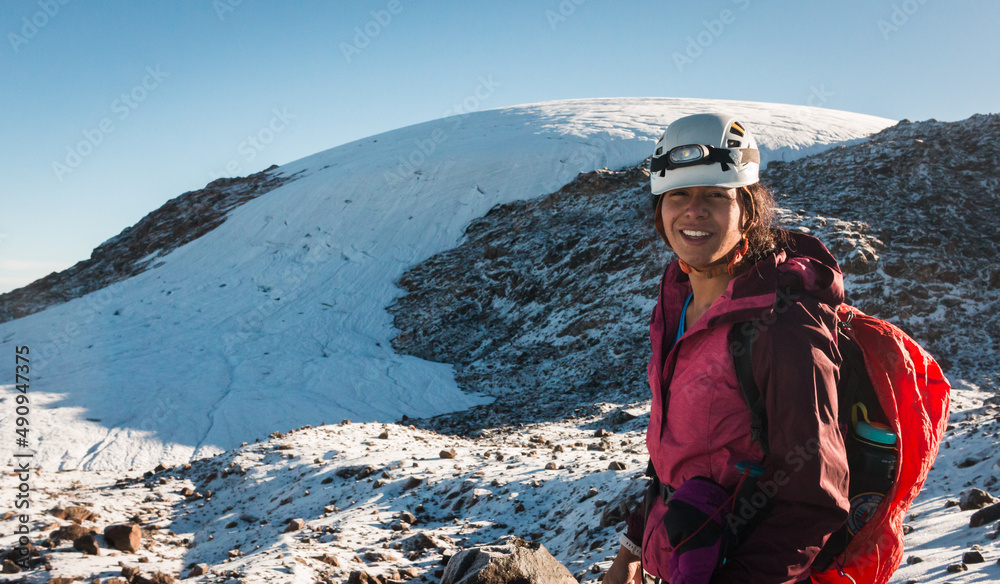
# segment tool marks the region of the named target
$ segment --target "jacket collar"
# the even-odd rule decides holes
[[[782,232],[784,240],[776,251],[760,260],[748,270],[730,281],[726,289],[694,327],[688,331],[740,322],[773,318],[778,297],[786,294],[792,302],[804,294],[834,308],[844,302],[843,275],[835,258],[819,240],[806,234],[791,232]],[[681,271],[678,263],[675,259],[668,267],[664,280],[663,300],[666,306],[680,306],[691,289],[688,275]]]

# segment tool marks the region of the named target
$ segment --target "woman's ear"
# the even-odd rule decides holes
[[[666,236],[665,229],[662,219],[661,210],[662,203],[664,198],[664,194],[659,194],[654,207],[655,218],[654,216],[655,228],[669,249],[672,249]]]

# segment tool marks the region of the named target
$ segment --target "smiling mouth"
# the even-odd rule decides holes
[[[711,235],[709,232],[693,230],[680,230],[681,234],[687,237],[692,238],[705,238]]]

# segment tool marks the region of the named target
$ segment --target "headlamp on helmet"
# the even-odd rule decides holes
[[[679,119],[670,124],[657,143],[650,165],[651,190],[655,196],[669,190],[694,186],[713,186],[727,188],[736,188],[757,182],[760,163],[760,156],[755,140],[748,130],[732,116],[721,114],[699,114]]]

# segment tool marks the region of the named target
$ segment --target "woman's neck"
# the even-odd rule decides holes
[[[726,289],[732,278],[726,270],[724,265],[721,269],[706,273],[692,272],[689,276],[693,297],[687,309],[686,316],[686,328],[692,327],[708,309],[712,304]]]

